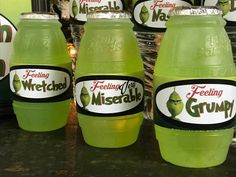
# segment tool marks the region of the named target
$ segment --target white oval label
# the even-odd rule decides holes
[[[52,67],[50,68],[46,68],[42,66],[26,67],[21,66],[17,67],[11,67],[10,76],[10,88],[11,90],[17,97],[31,99],[47,99],[59,96],[63,94],[68,91],[71,85],[71,77],[69,71],[63,68]]]
[[[14,26],[7,18],[0,14],[0,80],[1,80],[6,77],[9,73],[9,67],[10,53],[12,48],[12,44],[16,33],[16,29]]]
[[[157,88],[155,97],[155,101],[156,107],[160,114],[164,115],[166,118],[181,122],[190,124],[207,125],[224,123],[230,121],[235,118],[236,112],[236,82],[232,81],[218,80],[195,80],[191,81],[179,81],[165,84]]]
[[[183,0],[144,0],[146,1],[137,2],[133,10],[133,16],[135,23],[144,27],[145,28],[166,28],[166,25],[165,25],[169,18],[169,11],[174,8],[178,6],[191,6],[191,3]]]
[[[124,6],[122,0],[71,0],[70,3],[70,15],[80,21],[86,22],[87,21],[86,14],[95,11],[109,11],[107,10],[114,11],[118,11],[123,10]]]
[[[104,115],[110,116],[115,115],[125,115],[125,114],[141,112],[143,108],[142,104],[143,100],[143,85],[142,81],[136,78],[129,77],[115,76],[87,76],[89,77],[78,78],[76,82],[76,99],[78,111],[85,114],[94,115],[100,116],[99,115],[105,116]]]

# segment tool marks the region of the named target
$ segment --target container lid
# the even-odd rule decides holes
[[[58,20],[59,18],[56,14],[52,13],[22,13],[20,17],[20,19],[31,19],[46,20]]]
[[[87,19],[129,19],[131,18],[131,14],[129,12],[123,11],[96,11],[94,12],[88,13],[87,15]]]
[[[214,15],[222,15],[222,11],[215,6],[193,6],[189,7],[185,6],[179,6],[175,8],[169,12],[170,14],[168,15],[173,16],[190,16],[194,15],[192,16]]]

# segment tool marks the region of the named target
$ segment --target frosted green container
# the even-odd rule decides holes
[[[60,28],[61,26],[56,15],[39,13],[26,13],[21,15],[21,20],[18,26],[18,32],[15,38],[10,64],[10,87],[14,96],[13,107],[15,113],[20,127],[25,130],[41,132],[54,130],[63,127],[67,122],[68,115],[70,108],[71,84],[71,61],[68,55],[64,36]]]
[[[81,41],[77,66],[76,71],[76,98],[79,123],[81,127],[84,139],[86,143],[92,146],[106,148],[115,148],[124,147],[133,144],[137,139],[143,118],[143,79],[144,75],[142,62],[137,42],[132,30],[132,24],[127,13],[119,12],[100,12],[88,15],[88,20],[85,26],[85,33]]]
[[[225,161],[233,135],[233,126],[235,125],[236,103],[236,90],[235,86],[236,76],[236,70],[233,61],[232,53],[228,36],[224,29],[225,22],[222,17],[219,10],[214,7],[185,7],[181,8],[177,8],[173,11],[169,21],[167,23],[167,30],[163,39],[159,53],[158,61],[155,67],[154,80],[155,95],[154,100],[155,104],[154,117],[156,136],[159,143],[161,154],[166,161],[179,166],[195,168],[211,167],[221,164]]]

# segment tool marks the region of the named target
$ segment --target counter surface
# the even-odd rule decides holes
[[[69,118],[68,125],[61,129],[55,131],[44,133],[37,133],[27,132],[19,128],[14,117],[0,118],[0,177],[236,177],[236,143],[232,143],[227,159],[222,165],[216,167],[201,169],[195,169],[179,167],[175,166],[164,161],[161,157],[158,146],[158,142],[155,138],[153,125],[151,120],[145,120],[141,128],[140,134],[136,143],[126,148],[114,149],[104,149],[91,147],[84,142],[83,138],[74,113],[72,113]]]

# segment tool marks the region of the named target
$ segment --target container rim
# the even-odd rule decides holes
[[[218,15],[222,15],[222,11],[218,8],[215,6],[179,6],[175,8],[171,10],[170,9],[169,15],[172,16],[200,16],[209,15],[213,15],[217,16]]]
[[[30,19],[45,20],[58,20],[59,18],[57,14],[53,13],[46,13],[36,12],[38,13],[32,12],[34,13],[30,12],[24,12],[26,13],[21,13],[20,18],[21,19]]]
[[[131,14],[129,12],[125,11],[93,11],[95,12],[91,12],[87,14],[87,19],[112,19],[110,20],[115,19],[129,19],[131,18]]]

